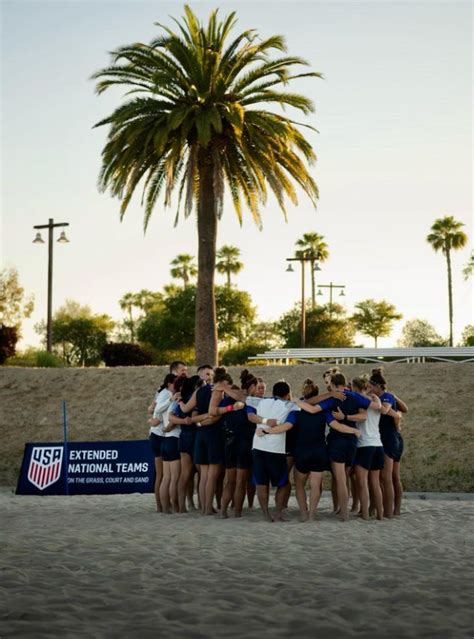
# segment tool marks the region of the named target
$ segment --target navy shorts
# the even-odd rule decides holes
[[[198,427],[196,432],[193,461],[196,465],[224,464],[224,441],[222,429],[219,423],[211,426]]]
[[[311,472],[322,472],[330,470],[330,461],[326,444],[325,442],[320,445],[309,448],[295,449],[295,466],[297,471],[304,474]]]
[[[179,438],[175,436],[171,436],[163,438],[162,449],[162,456],[164,462],[170,462],[180,460],[179,442]]]
[[[339,438],[328,439],[328,453],[330,462],[343,463],[347,466],[353,466],[357,449],[357,441],[355,437]]]
[[[165,438],[163,436],[159,436],[153,433],[150,433],[149,439],[151,447],[153,451],[155,458],[157,457],[161,457],[162,455],[162,444]]]
[[[185,453],[189,455],[193,458],[194,454],[195,441],[196,437],[196,427],[181,427],[181,431],[179,439],[179,447],[180,453]]]
[[[400,462],[402,455],[403,455],[404,445],[403,439],[401,435],[395,428],[391,428],[381,432],[381,438],[383,446],[384,453],[395,462]]]
[[[250,469],[252,466],[252,447],[253,437],[246,436],[234,431],[224,428],[224,463],[226,468]]]
[[[255,449],[252,451],[253,465],[253,479],[256,485],[268,485],[271,481],[272,487],[284,487],[288,482],[288,468],[285,453],[274,453]]]
[[[382,446],[365,446],[363,447],[357,448],[355,463],[356,466],[360,466],[369,471],[376,470],[382,470],[384,466],[384,450]]]

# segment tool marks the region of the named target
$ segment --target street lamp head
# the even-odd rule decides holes
[[[313,270],[316,272],[317,271],[321,271],[321,269],[317,263],[316,263]]]
[[[323,293],[321,289],[319,289],[317,294],[318,296],[322,296],[323,294]]]
[[[43,240],[40,232],[37,232],[36,235],[35,239],[31,242],[33,243],[40,244],[44,244],[44,240]]]
[[[341,290],[340,294],[338,295],[341,296],[345,296],[345,294],[344,290]]]
[[[286,272],[294,272],[294,270],[291,264],[289,264],[286,270]]]
[[[64,231],[62,231],[59,238],[58,238],[57,242],[60,243],[69,243],[70,241],[68,240]]]

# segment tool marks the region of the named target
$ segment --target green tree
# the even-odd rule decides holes
[[[261,226],[259,204],[266,204],[268,191],[272,191],[285,216],[285,199],[297,204],[296,185],[316,204],[317,187],[307,167],[315,161],[314,151],[292,118],[275,112],[275,107],[290,107],[307,115],[314,111],[311,99],[288,90],[289,83],[296,78],[322,76],[314,72],[299,73],[297,68],[309,64],[298,57],[287,55],[284,38],[280,35],[261,39],[255,30],[246,30],[228,39],[237,19],[234,12],[219,22],[216,10],[210,14],[207,25],[201,24],[190,8],[185,5],[185,15],[175,30],[161,24],[162,33],[149,44],[139,43],[123,46],[113,52],[111,65],[94,74],[98,94],[117,85],[134,94],[95,126],[109,126],[108,138],[102,152],[102,166],[99,182],[102,190],[108,190],[122,201],[121,212],[122,218],[138,185],[144,183],[144,225],[146,229],[159,195],[164,192],[164,207],[170,207],[174,191],[178,193],[176,222],[182,209],[186,218],[196,209],[198,240],[198,273],[195,324],[196,347],[198,361],[217,362],[217,336],[214,286],[217,228],[223,209],[225,185],[229,190],[238,218],[242,221],[242,203],[249,209],[257,225]],[[271,57],[275,50],[280,57]]]
[[[428,321],[420,319],[414,319],[407,321],[402,330],[401,338],[398,341],[398,346],[405,348],[414,347],[445,346],[447,342],[436,332],[436,330]]]
[[[227,245],[223,245],[217,253],[217,257],[216,270],[220,273],[225,274],[227,279],[227,286],[231,288],[231,274],[238,274],[243,268],[244,264],[239,260],[240,254],[240,250],[238,247]]]
[[[171,265],[171,276],[176,279],[182,279],[184,288],[187,288],[191,278],[195,278],[197,274],[197,269],[194,263],[194,257],[188,254],[181,254],[172,260]]]
[[[85,366],[92,366],[100,363],[102,349],[107,341],[108,337],[114,326],[114,321],[107,315],[93,314],[89,306],[80,304],[73,300],[66,300],[65,304],[57,310],[53,317],[52,331],[53,345],[58,353],[68,365]],[[45,322],[42,322],[35,327],[37,332],[45,336],[46,332]]]
[[[404,316],[396,311],[395,306],[385,301],[376,301],[372,299],[368,299],[355,304],[357,310],[352,317],[356,330],[363,334],[374,338],[375,348],[377,348],[377,342],[379,337],[384,337],[390,335],[394,321],[399,320]]]
[[[295,253],[296,257],[304,256],[310,258],[311,276],[311,292],[312,308],[314,309],[316,305],[315,278],[315,268],[317,262],[323,262],[327,260],[329,256],[328,246],[323,236],[315,232],[309,232],[302,235],[304,236],[295,243],[298,249]]]
[[[24,289],[20,284],[18,272],[14,267],[9,269],[4,269],[0,271],[0,325],[11,327],[15,327],[17,336],[20,337],[20,332],[22,320],[30,317],[34,309],[34,298],[32,295],[25,299]]]
[[[474,346],[474,325],[466,325],[462,333],[460,346]]]
[[[163,306],[161,310],[150,311],[139,326],[137,335],[139,340],[159,352],[176,352],[193,349],[195,343],[194,322],[196,299],[196,286],[190,285],[186,288],[167,288],[168,292],[163,301]],[[234,339],[244,338],[256,314],[249,294],[245,292],[218,286],[216,289],[217,317],[219,324],[219,332],[222,339],[228,342]],[[196,362],[202,363],[201,359]]]
[[[470,279],[472,276],[474,272],[474,251],[471,251],[471,254],[469,260],[463,269],[463,276],[466,281]]]
[[[326,348],[349,347],[354,346],[354,339],[355,329],[343,306],[334,304],[320,305],[313,309],[307,303],[306,314],[306,342],[308,347],[319,348]],[[284,343],[284,347],[291,348],[296,348],[300,346],[301,332],[301,304],[296,304],[294,308],[282,315],[276,324],[279,333]]]
[[[430,234],[426,238],[428,242],[436,252],[441,251],[445,256],[447,264],[448,284],[449,329],[449,345],[453,347],[453,311],[452,288],[452,280],[451,251],[461,249],[467,244],[467,235],[460,229],[465,225],[455,220],[453,216],[447,216],[436,220],[432,225]]]

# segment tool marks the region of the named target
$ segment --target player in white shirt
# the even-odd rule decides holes
[[[257,489],[257,496],[265,521],[283,521],[282,514],[289,485],[286,455],[286,431],[292,428],[296,421],[295,405],[288,402],[291,398],[291,391],[289,385],[285,382],[277,382],[273,388],[273,397],[261,399],[257,407],[247,406],[248,419],[256,425],[256,432],[254,436],[252,449],[253,461],[253,474]],[[276,514],[274,519],[269,513],[269,487],[270,483],[277,488],[275,496]]]
[[[155,478],[154,491],[157,509],[157,512],[162,512],[162,505],[160,495],[160,488],[163,477],[163,467],[162,450],[165,433],[164,432],[164,415],[169,408],[171,401],[171,393],[173,389],[176,378],[175,374],[170,373],[165,376],[163,383],[156,393],[152,415],[147,422],[150,424],[149,436],[150,442],[155,458]]]

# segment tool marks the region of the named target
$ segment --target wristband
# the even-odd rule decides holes
[[[268,419],[267,418],[263,418],[261,423],[264,425],[267,425],[268,421]]]
[[[232,404],[225,407],[226,411],[226,412],[230,412],[234,410],[234,405]]]

